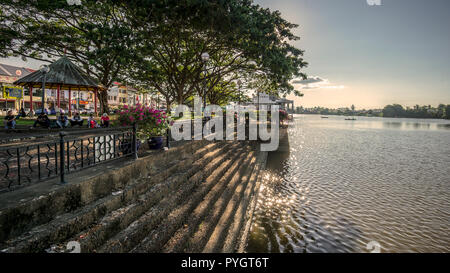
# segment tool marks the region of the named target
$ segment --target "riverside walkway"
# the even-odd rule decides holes
[[[241,235],[249,220],[248,209],[258,189],[258,178],[261,160],[264,154],[259,152],[257,142],[209,141],[186,141],[166,151],[150,153],[136,160],[125,159],[99,165],[77,173],[67,175],[68,183],[61,185],[55,180],[49,180],[13,191],[0,194],[0,224],[2,228],[0,235],[0,248],[4,252],[69,252],[66,247],[69,242],[78,242],[81,252],[233,252],[239,248]]]

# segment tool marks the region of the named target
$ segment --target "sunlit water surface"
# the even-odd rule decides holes
[[[247,252],[370,252],[373,248],[367,249],[367,243],[374,241],[381,246],[380,252],[450,252],[450,122],[444,120],[398,119],[357,117],[356,121],[347,121],[342,117],[330,117],[326,119],[316,115],[297,115],[288,130],[289,145],[282,143],[279,151],[270,153],[252,225]]]

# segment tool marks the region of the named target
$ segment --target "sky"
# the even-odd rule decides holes
[[[369,5],[367,0],[255,0],[255,3],[273,10],[279,10],[284,18],[300,26],[293,32],[302,38],[292,44],[305,51],[304,58],[310,65],[303,71],[310,77],[307,82],[294,85],[298,89],[302,88],[303,97],[294,99],[296,106],[312,107],[316,106],[333,107],[350,107],[353,103],[357,109],[381,108],[385,105],[395,103],[411,106],[416,104],[437,106],[439,103],[450,104],[450,0],[381,0],[381,6]]]
[[[279,10],[284,18],[291,22],[300,25],[293,32],[302,39],[293,43],[296,47],[305,50],[304,58],[310,65],[303,71],[309,76],[308,80],[294,85],[297,89],[301,89],[304,94],[302,98],[291,96],[287,97],[295,100],[295,105],[307,107],[321,106],[330,108],[349,107],[354,104],[357,109],[381,108],[388,104],[397,103],[407,106],[450,104],[450,0],[255,0],[255,3],[272,10]],[[4,63],[38,69],[41,62],[33,61],[23,62],[20,58],[0,59],[0,63]],[[367,1],[380,1],[382,5],[369,5]]]

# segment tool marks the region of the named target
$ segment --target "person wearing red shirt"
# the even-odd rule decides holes
[[[106,114],[108,113],[104,113],[101,118],[101,126],[105,128],[108,127],[109,127],[110,121],[110,119],[108,115]]]

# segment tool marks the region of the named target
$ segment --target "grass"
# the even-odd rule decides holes
[[[16,120],[16,125],[23,125],[32,126],[34,124],[35,120],[33,119],[18,119],[20,120]]]

